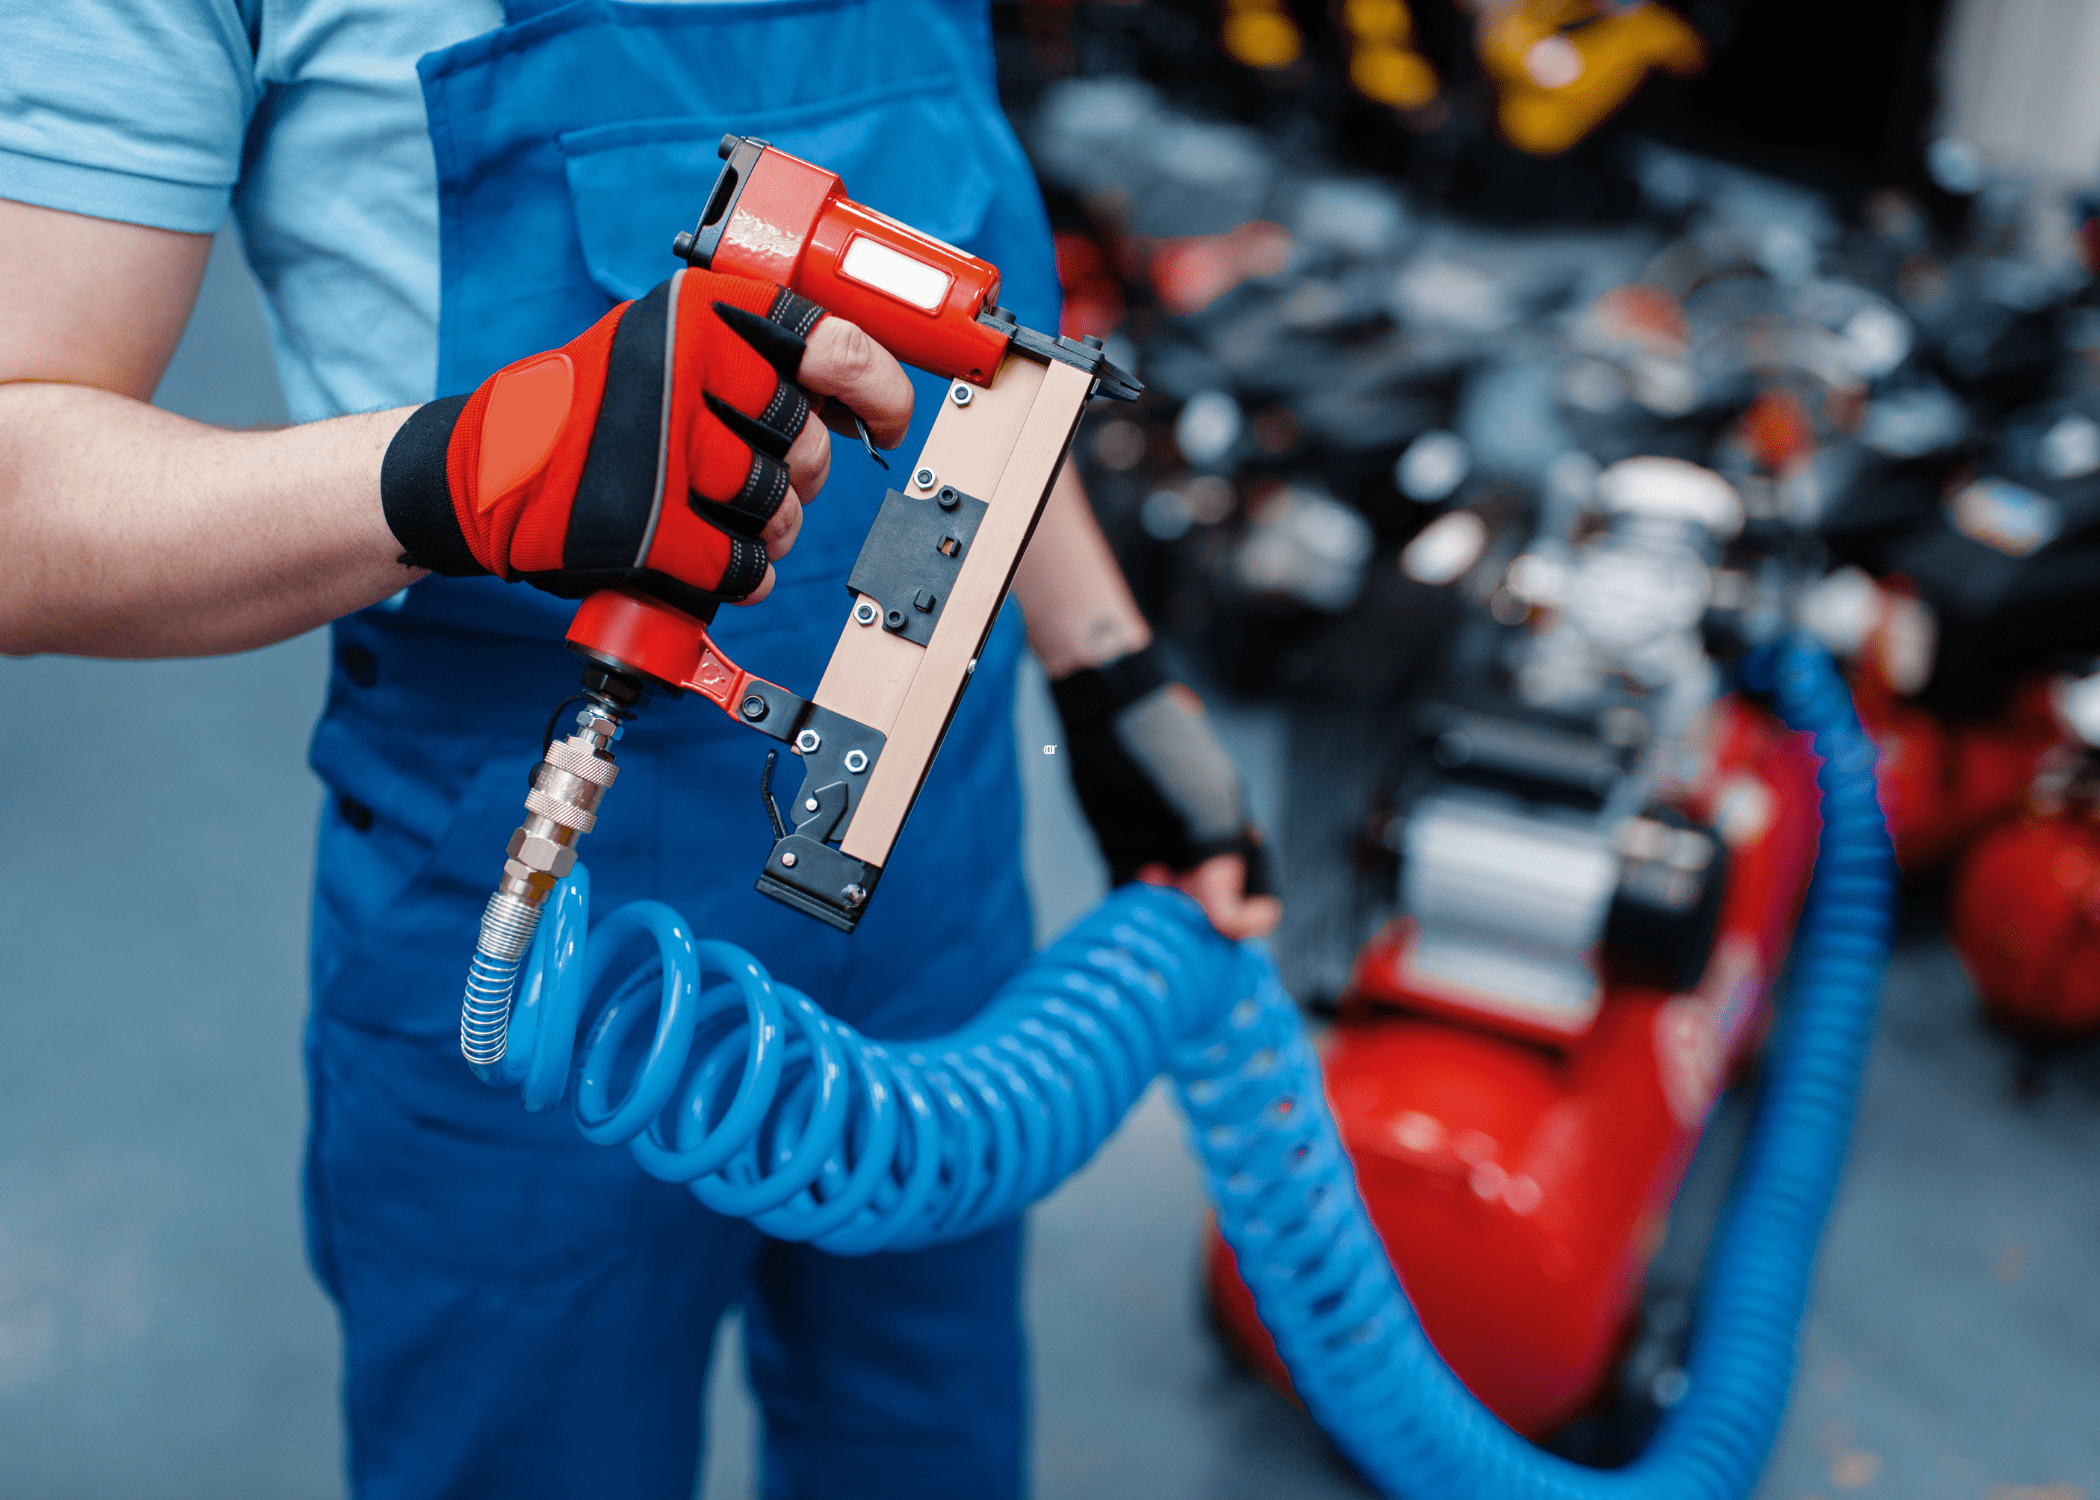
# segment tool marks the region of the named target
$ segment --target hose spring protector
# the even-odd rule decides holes
[[[476,1070],[491,1086],[520,1088],[527,1109],[549,1110],[573,1087],[575,1117],[588,1140],[628,1146],[644,1169],[772,1235],[847,1255],[925,1246],[968,1236],[1017,1215],[1087,1161],[1162,1068],[1172,1075],[1222,1228],[1301,1398],[1325,1432],[1384,1494],[1416,1500],[1734,1499],[1752,1488],[1784,1411],[1817,1242],[1840,1175],[1887,956],[1895,875],[1873,777],[1874,754],[1828,657],[1794,637],[1743,662],[1742,685],[1769,694],[1787,725],[1810,732],[1820,760],[1822,836],[1806,908],[1794,939],[1792,983],[1730,1211],[1705,1271],[1686,1397],[1670,1409],[1643,1455],[1622,1470],[1591,1470],[1540,1452],[1473,1399],[1433,1350],[1363,1208],[1300,1016],[1261,949],[1219,939],[1192,902],[1172,891],[1134,885],[1117,892],[1005,986],[975,1020],[946,1036],[884,1044],[829,1016],[736,946],[693,937],[678,914],[658,901],[631,902],[588,929],[589,876],[580,864],[560,886],[524,968],[502,1060]],[[476,968],[507,998],[521,966],[480,954]],[[612,982],[617,960],[653,943],[656,952]],[[586,1029],[585,1002],[607,992]]]

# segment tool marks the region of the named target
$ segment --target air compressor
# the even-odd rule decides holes
[[[1600,528],[1582,540],[1542,537],[1510,564],[1505,581],[1525,618],[1461,644],[1446,688],[1414,715],[1418,749],[1402,843],[1400,911],[1357,955],[1322,1053],[1328,1095],[1370,1213],[1433,1341],[1471,1391],[1520,1433],[1543,1438],[1594,1401],[1623,1349],[1667,1214],[1724,1083],[1766,1033],[1771,987],[1785,958],[1817,844],[1815,765],[1805,746],[1749,696],[1724,692],[1707,644],[1713,573],[1743,517],[1732,488],[1712,472],[1675,459],[1618,462],[1599,477]],[[1288,1384],[1225,1244],[1212,1240],[1206,1282],[1225,1335],[1279,1388]]]

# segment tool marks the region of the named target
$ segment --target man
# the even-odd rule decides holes
[[[335,674],[311,759],[328,785],[314,916],[307,1204],[312,1261],[343,1315],[351,1476],[360,1496],[679,1496],[691,1493],[706,1350],[724,1307],[743,1303],[771,1495],[1016,1495],[1023,1482],[1017,1225],[930,1252],[847,1260],[771,1241],[474,1082],[454,1043],[463,970],[546,710],[575,679],[560,642],[573,599],[612,555],[632,583],[671,598],[731,598],[715,630],[744,666],[794,687],[814,684],[842,617],[844,579],[883,479],[848,449],[821,505],[833,454],[795,387],[858,411],[879,442],[915,453],[935,406],[858,330],[749,281],[670,271],[669,237],[694,219],[724,130],[756,134],[841,172],[857,198],[993,260],[1024,324],[1055,326],[1056,297],[1042,206],[993,95],[984,7],[955,0],[646,6],[479,0],[0,0],[0,640],[0,650],[152,657],[245,649],[334,620]],[[752,893],[761,743],[689,703],[654,704],[621,744],[621,782],[586,852],[601,903],[661,897],[870,1035],[926,1036],[971,1015],[1028,954],[1010,712],[1020,627],[1010,610],[985,647],[973,685],[860,933],[846,939]],[[1232,937],[1274,924],[1274,900],[1247,894],[1237,783],[1201,719],[1162,678],[1147,629],[1071,479],[1061,481],[1015,586],[1030,643],[1055,679],[1081,793],[1116,873],[1182,884]],[[198,427],[144,405],[177,339],[229,200],[266,293],[279,372],[298,427],[245,434]],[[568,393],[524,433],[489,416],[504,373],[545,361],[559,350]],[[614,461],[640,442],[667,456],[639,484]],[[670,392],[635,378],[635,347],[672,366]],[[1164,740],[1118,733],[1132,710],[1179,727]]]

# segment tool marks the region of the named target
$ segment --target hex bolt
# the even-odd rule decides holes
[[[820,734],[813,729],[806,728],[797,733],[794,745],[796,750],[805,755],[815,753],[821,746],[822,742]]]
[[[740,712],[747,721],[756,722],[763,720],[769,711],[768,706],[761,696],[754,694],[744,698],[740,705]]]
[[[973,393],[970,387],[966,384],[958,382],[951,389],[951,398],[956,406],[967,406],[973,398]]]
[[[865,771],[869,763],[866,753],[858,747],[849,751],[843,759],[843,764],[849,772],[857,774]]]
[[[934,488],[937,482],[937,473],[929,466],[920,466],[913,475],[913,484],[918,488],[930,490]]]
[[[875,604],[869,600],[864,598],[855,605],[852,618],[859,624],[864,626],[871,625],[877,620],[879,612]]]
[[[780,856],[780,861],[783,867],[792,868],[797,862],[797,855],[791,851],[785,852]]]

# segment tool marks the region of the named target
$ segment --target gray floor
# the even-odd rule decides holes
[[[307,869],[320,794],[303,764],[303,738],[318,702],[323,648],[309,638],[235,659],[163,665],[0,660],[0,694],[41,728],[0,814],[0,1011],[9,1027],[0,1062],[0,1497],[301,1498],[341,1494],[333,1322],[301,1259],[295,1179],[303,1110],[298,1068]],[[1845,1193],[1826,1247],[1792,1414],[1760,1494],[1775,1500],[1852,1494],[1973,1500],[2100,1500],[2100,1056],[2060,1068],[2031,1102],[2012,1096],[2013,1054],[1975,1025],[1963,978],[1934,934],[1910,935],[1893,976]],[[1193,1283],[1202,1199],[1170,1105],[1155,1093],[1094,1164],[1033,1216],[1030,1306],[1035,1332],[1037,1491],[1042,1496],[1360,1496],[1303,1419],[1224,1362],[1202,1326]],[[220,257],[162,401],[233,425],[268,420],[281,409],[256,352],[260,324],[244,277]],[[1042,743],[1053,739],[1039,690],[1022,707],[1034,861],[1046,931],[1077,915],[1099,890],[1100,872]],[[722,1500],[750,1493],[752,1419],[738,1381],[727,1378],[710,1396],[716,1441],[704,1492]],[[1270,819],[1282,818],[1280,725],[1253,713],[1225,716]],[[243,733],[232,745],[205,741],[206,709],[232,706]]]

